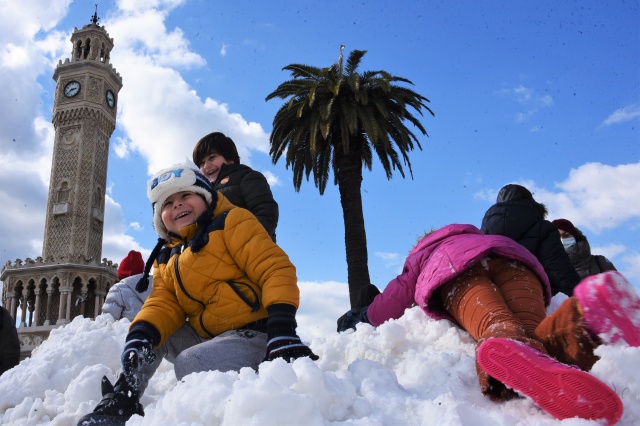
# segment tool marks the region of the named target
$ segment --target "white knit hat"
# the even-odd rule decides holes
[[[153,178],[149,180],[148,185],[147,196],[152,204],[154,219],[154,227],[158,235],[169,242],[170,238],[168,232],[161,219],[161,213],[162,207],[167,198],[178,192],[189,191],[202,195],[205,199],[208,206],[217,201],[217,193],[211,186],[208,180],[199,170],[195,170],[186,164],[178,164],[162,170],[155,174]]]

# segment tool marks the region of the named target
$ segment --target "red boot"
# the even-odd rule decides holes
[[[544,410],[560,420],[575,417],[591,420],[606,419],[610,426],[620,421],[623,411],[623,404],[617,394],[605,384],[593,376],[578,369],[560,363],[527,345],[510,339],[490,338],[483,342],[477,350],[477,362],[492,377],[528,397]]]

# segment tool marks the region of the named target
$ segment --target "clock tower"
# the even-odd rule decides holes
[[[74,31],[71,37],[72,57],[60,62],[56,68],[53,77],[57,84],[55,94],[52,120],[56,131],[44,236],[43,257],[66,255],[80,255],[88,258],[101,259],[106,179],[110,136],[115,129],[117,104],[117,95],[122,86],[122,80],[109,61],[114,42],[103,27],[97,25],[98,17],[94,14],[92,23]]]
[[[114,44],[105,28],[98,25],[97,9],[89,24],[73,31],[71,57],[59,62],[52,75],[56,85],[52,118],[55,134],[45,225],[42,257],[6,263],[0,274],[0,279],[3,283],[3,304],[15,319],[19,319],[18,331],[23,359],[48,336],[51,329],[64,325],[80,314],[91,319],[98,315],[108,290],[117,280],[117,265],[106,259],[101,260],[105,203],[105,192],[110,138],[115,128],[118,94],[122,86],[122,79],[109,61]]]

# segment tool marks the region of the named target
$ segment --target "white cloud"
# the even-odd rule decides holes
[[[154,65],[161,66],[171,66],[185,68],[198,67],[205,64],[205,60],[189,48],[189,41],[183,37],[183,32],[180,28],[176,28],[172,31],[168,31],[164,22],[168,11],[148,9],[137,13],[124,14],[111,18],[105,25],[110,35],[117,41],[112,54],[112,62],[119,65],[122,54],[144,57]]]
[[[551,106],[554,104],[554,100],[552,96],[548,95],[542,95],[538,98],[538,102],[543,106]]]
[[[105,215],[103,235],[103,244],[102,257],[117,263],[131,250],[137,250],[141,252],[145,258],[150,254],[150,250],[143,249],[135,240],[132,236],[126,234],[127,228],[124,224],[125,222],[123,213],[120,204],[114,201],[108,194],[105,198]]]
[[[229,49],[230,45],[226,43],[223,43],[221,48],[220,51],[220,56],[224,57],[225,56],[227,55],[228,47]]]
[[[484,188],[474,193],[473,197],[478,200],[482,200],[487,201],[494,203],[496,200],[497,194],[499,190],[500,189],[488,188]]]
[[[375,252],[374,255],[379,258],[383,261],[385,267],[396,266],[404,262],[404,258],[397,253],[379,252]]]
[[[296,318],[301,338],[306,341],[315,338],[322,338],[327,335],[327,330],[336,330],[336,320],[350,309],[350,304],[347,284],[331,281],[329,282],[298,282],[301,295],[301,303]]]
[[[12,69],[10,70],[23,68],[30,65],[31,61],[31,56],[29,51],[26,46],[17,46],[13,44],[8,44],[4,49],[0,58],[0,60],[5,68]]]
[[[524,186],[530,190],[537,201],[545,204],[549,211],[549,218],[556,218],[560,217],[569,218],[575,226],[597,233],[605,229],[615,228],[628,221],[640,219],[640,186],[636,183],[640,181],[640,162],[613,166],[599,163],[587,163],[575,169],[571,169],[567,178],[554,186],[560,191],[539,187],[533,180],[525,180],[514,182]],[[499,189],[485,189],[476,193],[474,198],[494,202]]]
[[[510,93],[516,96],[517,101],[524,104],[530,102],[533,96],[533,90],[529,88],[520,85],[510,90],[504,90],[503,93]]]
[[[515,120],[520,123],[528,121],[530,118],[538,112],[538,110],[534,108],[525,112],[520,112],[515,114]]]
[[[563,191],[543,202],[548,205],[551,217],[569,217],[576,226],[586,228],[594,232],[598,232],[604,229],[614,228],[629,220],[640,218],[640,162],[613,166],[597,163],[588,163],[570,171],[567,179],[555,185]]]
[[[110,22],[102,22],[116,42],[110,61],[125,78],[123,90],[119,94],[119,128],[124,129],[125,136],[111,142],[116,155],[123,158],[133,149],[139,150],[148,162],[151,171],[182,160],[200,137],[214,130],[223,131],[235,140],[244,163],[249,163],[252,150],[268,152],[268,136],[259,124],[248,122],[239,115],[229,112],[227,106],[212,99],[202,100],[186,83],[178,72],[170,67],[188,68],[201,66],[206,63],[197,53],[193,52],[180,29],[166,30],[165,19],[168,11],[180,5],[180,1],[159,1],[135,2],[121,1],[121,11],[110,17]],[[46,32],[67,13],[68,1],[42,1],[38,3],[0,2],[0,52],[0,70],[3,74],[0,84],[0,99],[6,107],[0,117],[0,160],[4,167],[0,174],[0,204],[9,206],[0,211],[0,234],[6,237],[0,256],[4,259],[41,255],[54,134],[50,117],[44,117],[39,109],[44,90],[37,82],[40,76],[49,77],[59,60],[64,60],[71,54],[70,33]],[[127,231],[143,228],[138,224],[127,228],[120,206],[107,195],[103,247],[103,256],[117,263],[130,249],[141,249]],[[11,21],[2,20],[11,15]]]
[[[12,260],[17,258],[36,257],[41,255],[50,170],[53,141],[53,127],[38,117],[33,122],[34,134],[42,142],[33,142],[36,147],[28,157],[8,149],[0,151],[0,162],[3,166],[0,171],[0,233],[3,237],[3,247],[0,251],[0,257]]]
[[[23,22],[6,22],[0,17],[0,73],[3,77],[0,81],[0,99],[4,107],[0,118],[0,140],[3,141],[2,153],[26,151],[33,152],[41,148],[37,125],[34,120],[41,112],[39,111],[40,99],[43,89],[37,81],[38,77],[50,69],[50,65],[61,51],[60,34],[56,32],[56,38],[50,35],[45,42],[39,42],[35,39],[42,27],[37,17],[52,11],[45,7],[37,14],[33,14],[33,8],[18,2],[14,2],[11,13],[34,15],[25,17]],[[7,10],[8,6],[5,1],[0,7],[0,16]],[[35,152],[36,157],[40,153]]]
[[[279,178],[270,171],[267,170],[262,172],[270,186],[272,187],[281,185],[281,183],[279,180]]]
[[[622,256],[622,260],[624,263],[624,268],[620,268],[620,265],[615,265],[617,269],[621,271],[630,282],[640,283],[640,253],[636,252]],[[640,292],[640,286],[638,286],[638,292]]]
[[[636,119],[640,117],[640,105],[631,105],[617,110],[610,115],[603,121],[602,125],[606,126],[616,124],[618,124]]]
[[[6,1],[0,2],[0,41],[2,46],[6,45],[6,38],[13,38],[23,41],[32,39],[41,29],[47,31],[57,24],[60,19],[67,14],[68,8],[71,2],[70,0],[32,0],[27,2],[13,1]]]
[[[114,138],[116,139],[112,141],[111,145],[117,157],[122,158],[127,158],[129,154],[129,149],[128,142],[126,139],[122,138]]]
[[[596,163],[588,163],[575,169],[571,169],[567,178],[555,185],[560,191],[538,187],[534,181],[528,180],[513,182],[524,186],[532,192],[536,201],[543,203],[547,206],[550,220],[557,218],[567,218],[587,235],[600,233],[604,230],[617,228],[628,222],[634,221],[640,224],[640,184],[640,163],[625,164],[613,166]],[[640,280],[640,254],[637,247],[630,247],[620,244],[610,244],[605,246],[592,247],[592,254],[601,254],[613,261],[617,269],[633,282]],[[486,189],[476,193],[474,198],[494,202],[499,189]]]
[[[2,258],[13,260],[17,258],[36,257],[41,255],[47,196],[48,187],[35,170],[35,166],[24,159],[16,157],[0,155],[3,166],[0,170],[0,203],[2,207],[0,215],[0,233],[3,237],[3,242],[0,254]]]
[[[0,101],[4,107],[0,116],[0,139],[2,146],[0,153],[0,162],[3,166],[0,171],[0,233],[3,237],[3,247],[0,251],[0,258],[13,261],[18,258],[35,257],[42,255],[42,245],[54,133],[50,118],[41,117],[40,99],[43,89],[37,82],[38,77],[49,70],[49,66],[61,50],[60,40],[65,36],[59,33],[49,34],[43,41],[41,32],[51,28],[66,13],[69,1],[48,1],[28,2],[0,2],[0,72],[3,77],[0,81]]]
[[[624,246],[619,244],[610,244],[605,246],[591,246],[591,252],[594,254],[599,254],[611,259],[624,252],[628,249]]]
[[[186,0],[119,0],[117,5],[119,9],[128,13],[142,13],[150,9],[163,8],[167,10],[171,10],[184,4]]]
[[[499,90],[498,94],[514,100],[525,108],[525,110],[515,113],[514,118],[516,122],[523,123],[528,121],[539,112],[539,107],[548,108],[554,105],[554,99],[551,95],[545,94],[541,95],[537,93],[535,89],[521,85],[511,88]],[[531,129],[536,131],[541,129],[539,125]]]
[[[164,22],[166,12],[143,9],[142,13],[136,10],[121,17],[114,17],[108,25],[110,35],[117,41],[112,54],[112,62],[127,79],[119,96],[121,108],[119,112],[119,125],[128,136],[127,148],[138,150],[147,161],[150,173],[186,158],[200,138],[214,130],[224,132],[236,142],[243,163],[250,164],[251,151],[268,152],[268,136],[259,123],[248,122],[240,115],[229,111],[227,105],[210,98],[202,99],[185,81],[177,70],[169,67],[191,67],[204,65],[204,60],[189,49],[189,43],[178,28],[168,32]]]

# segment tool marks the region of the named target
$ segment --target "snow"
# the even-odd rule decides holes
[[[600,423],[581,419],[556,420],[524,397],[503,403],[494,403],[480,393],[475,371],[474,357],[475,343],[469,335],[446,320],[430,320],[417,308],[411,308],[398,320],[388,322],[376,328],[361,323],[357,331],[335,332],[335,318],[304,318],[298,332],[321,358],[316,362],[304,357],[289,364],[281,360],[263,363],[257,372],[247,368],[237,372],[222,373],[215,371],[192,374],[178,382],[168,361],[164,360],[141,400],[145,410],[145,417],[133,416],[127,425],[308,425],[475,425],[549,425],[582,426]],[[128,320],[113,321],[110,315],[104,314],[93,320],[78,317],[65,326],[54,330],[49,337],[30,357],[0,377],[0,425],[75,425],[79,418],[92,410],[100,399],[100,379],[105,374],[113,383],[120,369],[120,355],[129,324]],[[615,389],[626,407],[620,425],[640,425],[640,350],[618,342],[615,346],[601,345],[596,352],[601,358],[590,372]],[[552,308],[562,301],[554,298]]]

